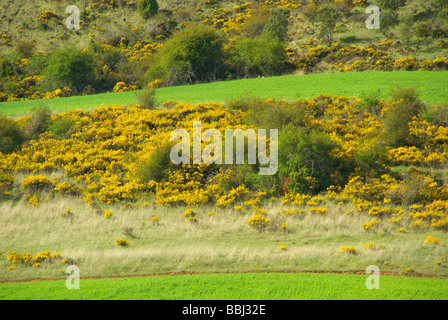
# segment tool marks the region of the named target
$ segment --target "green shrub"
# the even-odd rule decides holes
[[[381,13],[381,17],[380,28],[381,32],[387,37],[391,36],[390,35],[389,31],[399,24],[399,18],[398,18],[396,13],[390,10],[383,10]]]
[[[0,62],[0,77],[14,76],[15,73],[14,68],[11,62],[7,59],[1,59]]]
[[[103,61],[112,71],[116,71],[118,66],[121,61],[125,60],[119,48],[113,48],[106,50],[102,49],[98,49],[97,53],[97,57]]]
[[[322,132],[316,129],[309,131],[303,127],[298,127],[289,126],[280,133],[279,140],[279,171],[281,177],[290,177],[290,182],[288,188],[290,192],[301,193],[316,193],[324,190],[333,183],[338,185],[337,181],[332,181],[332,176],[339,175],[344,177],[348,171],[341,159],[336,157],[331,154],[336,145],[330,138]]]
[[[2,199],[7,193],[8,192],[13,189],[14,183],[14,177],[11,175],[6,173],[0,172],[0,199]]]
[[[48,61],[48,65],[43,72],[44,78],[42,81],[43,88],[48,91],[52,91],[67,86],[71,88],[77,92],[81,92],[94,81],[94,62],[92,54],[82,52],[75,48],[67,48],[53,53]]]
[[[133,60],[126,60],[120,62],[117,67],[119,73],[117,74],[121,74],[123,78],[119,80],[128,83],[138,83],[142,88],[146,82],[145,78],[147,72],[149,68],[148,64]]]
[[[246,22],[242,25],[241,26],[240,30],[243,37],[250,37],[252,38],[258,36],[262,34],[266,25],[268,22],[270,17],[267,10],[263,10],[256,14],[255,14],[249,17]]]
[[[287,34],[289,22],[288,18],[289,12],[286,10],[276,9],[271,12],[271,16],[268,21],[264,28],[263,32],[277,38],[282,42],[287,41]]]
[[[11,153],[19,149],[24,142],[26,138],[25,134],[23,132],[20,128],[15,122],[15,121],[6,117],[0,116],[0,152],[6,154]]]
[[[317,15],[315,20],[319,28],[318,36],[322,39],[330,46],[333,42],[334,36],[334,32],[336,25],[340,18],[338,11],[334,7],[330,5],[321,6],[317,12]]]
[[[211,27],[203,25],[192,24],[185,29],[175,32],[171,38],[167,41],[162,49],[153,55],[147,75],[150,82],[159,79],[163,80],[165,84],[172,85],[190,83],[196,80],[201,81],[210,81],[216,79],[222,78],[224,74],[224,67],[223,60],[225,56],[223,48],[223,37],[215,30]]]
[[[42,74],[44,69],[47,67],[48,63],[49,57],[45,55],[36,55],[30,57],[29,60],[26,70],[27,75],[37,75]]]
[[[44,21],[43,20],[39,21],[39,22],[37,26],[37,30],[42,31],[47,31],[49,29],[49,25]]]
[[[360,96],[361,101],[358,106],[363,111],[367,111],[373,114],[379,114],[380,110],[378,106],[381,98],[381,92],[378,90],[376,90],[371,92],[365,93],[367,92],[362,92]]]
[[[298,127],[304,125],[303,121],[305,114],[303,106],[295,103],[287,103],[277,102],[273,103],[257,98],[245,98],[237,100],[232,100],[225,105],[230,109],[236,110],[237,109],[245,112],[244,123],[250,125],[254,125],[259,128],[262,128],[267,130],[272,129],[277,129],[281,131],[288,125],[292,125]]]
[[[141,92],[137,94],[137,98],[138,102],[142,108],[147,109],[154,109],[156,106],[157,99],[156,98],[156,90],[152,88],[146,88],[141,91]]]
[[[391,104],[389,108],[384,112],[383,119],[383,123],[385,131],[385,139],[390,146],[397,147],[406,145],[406,140],[409,135],[409,124],[412,120],[412,118],[421,114],[425,109],[425,105],[419,100],[417,92],[414,88],[393,88],[391,94],[392,99],[395,103]]]
[[[406,4],[406,0],[377,0],[378,4],[379,4],[380,8],[384,9],[397,10]]]
[[[390,173],[389,166],[388,168],[389,161],[387,157],[387,152],[386,147],[383,143],[379,143],[366,150],[358,150],[355,157],[354,166],[360,169],[359,170],[358,175],[362,175],[369,176],[374,172],[376,176],[380,176],[383,174]]]
[[[422,115],[422,118],[427,121],[437,126],[444,126],[448,127],[448,105],[435,105],[437,106],[432,106],[425,111]]]
[[[24,131],[28,138],[33,139],[38,138],[40,134],[44,133],[47,130],[51,123],[51,116],[52,112],[48,106],[40,106],[32,110],[31,116],[26,123],[24,127]]]
[[[61,138],[66,137],[71,128],[75,125],[75,121],[72,119],[61,117],[58,118],[52,122],[48,129],[48,131],[52,132],[54,136]]]
[[[158,13],[159,8],[158,4],[156,0],[139,0],[137,6],[138,11],[142,18],[146,20]]]
[[[6,93],[12,94],[16,94],[18,93],[20,89],[20,85],[15,81],[8,81],[3,84],[3,88]]]
[[[153,180],[159,182],[167,178],[168,172],[172,163],[171,160],[170,155],[173,145],[169,143],[156,149],[151,156],[149,160],[144,161],[140,162],[137,168],[136,174],[136,178],[140,179],[144,182],[148,182]]]
[[[28,58],[32,56],[35,46],[35,41],[30,39],[19,39],[16,43],[14,49],[22,58]]]
[[[442,8],[446,7],[447,5],[448,7],[448,0],[435,0],[436,3]]]
[[[236,65],[238,76],[243,77],[266,76],[281,75],[286,69],[286,54],[283,43],[279,39],[268,34],[262,34],[264,35],[253,38],[244,38],[238,41],[235,46],[235,50],[232,56],[233,63]]]

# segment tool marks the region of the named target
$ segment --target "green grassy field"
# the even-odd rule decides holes
[[[421,100],[429,104],[448,104],[448,71],[430,71],[398,72],[371,72],[294,75],[264,78],[248,79],[183,86],[161,88],[157,90],[158,101],[161,103],[170,99],[187,103],[216,102],[222,102],[245,97],[255,97],[294,100],[300,98],[306,98],[315,97],[321,94],[340,95],[349,97],[376,92],[381,88],[381,98],[387,98],[391,88],[395,86],[413,87],[418,88]],[[6,102],[0,103],[0,113],[8,116],[15,117],[25,114],[35,107],[43,104],[47,105],[55,112],[62,112],[74,109],[92,109],[101,105],[109,105],[118,104],[125,105],[137,103],[136,92],[125,92],[121,93],[107,93],[85,96],[78,96],[55,99]]]
[[[333,300],[356,299],[390,299],[417,300],[422,299],[441,300],[448,299],[448,279],[380,276],[379,281],[380,289],[366,289],[367,275],[327,274],[283,274],[279,273],[261,274],[211,274],[168,276],[99,279],[89,279],[83,280],[81,275],[80,290],[67,290],[65,281],[55,281],[8,283],[0,283],[0,299],[74,299],[114,299],[125,300],[129,299],[168,300],[310,300],[318,299]]]

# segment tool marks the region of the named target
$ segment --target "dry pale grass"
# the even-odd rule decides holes
[[[311,271],[315,270],[336,271],[364,270],[369,265],[378,265],[382,271],[401,272],[410,267],[417,272],[429,274],[447,275],[447,238],[445,233],[438,234],[443,243],[439,245],[425,245],[426,231],[414,231],[403,234],[396,231],[399,226],[387,225],[377,232],[367,233],[360,226],[370,218],[362,215],[344,214],[350,208],[327,205],[329,212],[323,215],[311,214],[304,206],[305,212],[294,215],[286,215],[280,212],[281,204],[272,201],[266,207],[271,224],[264,233],[251,230],[247,222],[254,212],[212,207],[193,208],[199,223],[193,224],[181,216],[188,207],[161,207],[152,205],[136,208],[122,208],[116,205],[103,208],[113,212],[113,216],[107,219],[97,214],[85,203],[80,203],[78,198],[58,197],[42,203],[39,207],[30,207],[24,202],[13,204],[8,202],[0,204],[0,251],[28,252],[34,254],[46,250],[59,253],[79,266],[83,277],[149,274],[172,272],[281,271]],[[63,271],[65,267],[62,263],[44,264],[38,268],[20,265],[11,271],[6,270],[10,264],[4,257],[0,262],[0,280],[64,277]],[[371,240],[386,247],[380,250],[364,250],[363,245]],[[358,255],[338,254],[338,249],[344,246],[354,246]],[[114,241],[118,238],[124,238],[131,243],[128,247],[120,247]],[[65,218],[60,214],[68,208],[73,210],[73,219]],[[124,227],[133,228],[132,235],[123,235]],[[283,222],[288,226],[288,232],[279,231],[279,227]],[[158,225],[151,222],[154,215],[159,217]],[[288,246],[286,251],[279,250],[280,244]],[[435,260],[444,260],[444,265],[436,265]]]

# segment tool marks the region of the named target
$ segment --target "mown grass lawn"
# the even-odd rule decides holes
[[[366,289],[367,275],[332,274],[322,274],[300,273],[296,274],[276,273],[248,274],[212,274],[144,277],[98,279],[83,280],[81,275],[80,290],[66,288],[66,281],[50,281],[11,283],[0,284],[0,299],[96,299],[117,299],[121,300],[132,299],[165,300],[306,300],[323,299],[327,300],[366,299],[392,299],[415,300],[426,299],[435,300],[448,298],[448,280],[437,278],[423,278],[384,276],[379,276],[380,289]]]
[[[324,94],[360,97],[364,94],[374,93],[381,89],[381,98],[387,98],[391,88],[395,86],[412,87],[418,88],[422,100],[429,104],[448,104],[448,71],[423,71],[403,72],[397,71],[395,72],[362,72],[298,75],[294,75],[264,78],[248,79],[183,86],[161,88],[157,90],[158,101],[161,103],[170,99],[187,103],[216,102],[223,103],[232,99],[251,97],[271,98],[291,100],[314,97]],[[9,116],[16,117],[28,113],[32,108],[43,104],[47,105],[55,112],[62,112],[74,109],[92,109],[101,105],[108,105],[119,104],[126,105],[137,103],[136,91],[132,92],[107,93],[85,96],[78,96],[54,99],[6,102],[0,103],[0,113]]]

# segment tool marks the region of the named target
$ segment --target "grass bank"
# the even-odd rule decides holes
[[[161,103],[170,99],[186,103],[217,102],[222,102],[245,97],[255,97],[294,100],[300,98],[309,98],[324,94],[359,97],[363,94],[375,93],[381,88],[381,98],[387,98],[391,88],[395,86],[412,87],[418,88],[422,100],[429,104],[448,104],[448,71],[423,71],[403,72],[397,71],[395,72],[363,72],[295,75],[227,81],[193,85],[161,88],[157,90],[158,103]],[[28,113],[32,108],[43,104],[47,105],[55,112],[62,112],[74,109],[92,109],[101,105],[109,105],[118,104],[127,105],[137,103],[136,91],[132,92],[107,93],[85,96],[78,96],[55,99],[6,102],[0,103],[0,113],[8,116],[15,117]]]

